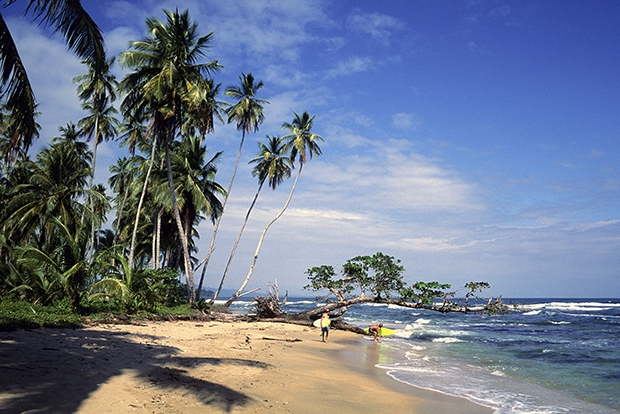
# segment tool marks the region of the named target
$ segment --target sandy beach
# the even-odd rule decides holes
[[[128,325],[101,325],[75,329],[43,329],[0,332],[0,412],[13,413],[321,413],[437,413],[487,414],[493,411],[465,400],[408,386],[392,379],[373,365],[387,357],[382,346],[350,332],[332,330],[328,343],[321,342],[319,329],[287,324],[259,322],[184,322],[152,322]]]

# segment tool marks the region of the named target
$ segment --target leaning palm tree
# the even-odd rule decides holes
[[[290,158],[292,165],[299,155],[299,168],[289,195],[287,201],[282,209],[266,226],[261,235],[248,273],[243,283],[236,293],[223,305],[227,307],[241,296],[250,279],[255,267],[264,238],[271,225],[282,216],[290,203],[301,173],[303,167],[307,160],[313,156],[318,156],[322,153],[317,141],[323,141],[322,137],[311,132],[313,122],[315,117],[305,112],[300,117],[296,112],[292,123],[283,123],[282,128],[288,130],[289,134],[281,138],[286,142],[285,146],[290,152]]]
[[[267,179],[270,187],[274,190],[287,178],[291,176],[291,167],[289,158],[285,154],[286,146],[281,138],[273,136],[267,136],[268,140],[267,144],[259,142],[259,151],[258,156],[249,162],[256,164],[252,172],[254,176],[258,177],[259,185],[252,202],[247,212],[241,228],[230,254],[219,286],[213,297],[211,304],[216,300],[222,288],[240,240],[251,213],[263,186]]]
[[[27,150],[38,133],[38,127],[35,121],[36,105],[34,94],[25,67],[2,14],[0,14],[0,89],[2,93],[1,104],[13,116],[12,142],[7,151],[14,151],[20,149]],[[102,74],[106,65],[104,41],[102,34],[99,28],[82,6],[79,0],[72,1],[52,0],[29,0],[25,11],[33,14],[35,20],[39,20],[41,24],[53,27],[54,31],[63,35],[69,49],[82,59],[92,62],[96,73]],[[12,5],[16,0],[9,0],[4,2],[4,6]]]
[[[233,98],[237,103],[228,107],[225,111],[228,116],[228,123],[236,122],[236,126],[237,130],[242,132],[242,136],[239,147],[232,175],[222,205],[222,209],[224,209],[231,191],[235,176],[237,171],[246,133],[257,132],[259,126],[264,120],[263,109],[263,105],[270,102],[256,97],[257,92],[264,86],[262,81],[255,83],[254,77],[251,73],[247,74],[242,73],[240,77],[240,86],[232,85],[226,88],[225,94]],[[215,240],[221,219],[222,215],[220,215],[215,223],[211,241],[206,256],[203,260],[204,266],[202,272],[201,279],[203,279],[211,256],[215,247]]]
[[[166,154],[169,188],[174,214],[183,251],[185,273],[190,303],[195,304],[195,288],[187,238],[182,223],[176,196],[170,159],[169,145],[175,138],[183,123],[183,118],[188,112],[184,109],[194,107],[196,101],[203,98],[208,91],[204,90],[206,76],[222,68],[216,61],[198,63],[205,55],[205,50],[212,39],[213,33],[202,36],[198,36],[196,23],[192,22],[187,11],[181,13],[166,11],[166,23],[151,17],[147,19],[148,36],[144,40],[131,42],[130,49],[120,55],[120,62],[124,68],[132,70],[121,82],[121,88],[126,94],[122,106],[129,119],[148,122],[151,128],[154,149],[158,143],[162,143]]]

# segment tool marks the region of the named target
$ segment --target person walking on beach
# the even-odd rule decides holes
[[[327,342],[328,340],[329,330],[329,326],[331,322],[329,317],[329,313],[325,312],[321,317],[320,328],[321,326],[321,336],[322,342]]]
[[[381,333],[381,329],[383,326],[383,324],[373,324],[369,329],[369,333],[372,333],[374,336],[374,341],[376,342],[379,340],[380,343]]]

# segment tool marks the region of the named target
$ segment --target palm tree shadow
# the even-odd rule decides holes
[[[268,365],[254,360],[220,358],[184,358],[177,348],[155,344],[160,338],[149,335],[139,335],[140,343],[131,340],[128,333],[101,330],[61,329],[38,329],[24,331],[0,332],[0,412],[33,412],[58,413],[77,412],[81,404],[105,382],[130,370],[157,387],[166,390],[183,388],[205,404],[230,412],[236,407],[242,407],[253,401],[249,396],[222,385],[189,375],[186,367],[209,364],[214,365],[228,364],[249,366],[265,369]]]

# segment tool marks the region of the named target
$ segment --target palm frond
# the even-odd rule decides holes
[[[0,90],[2,94],[2,103],[10,113],[9,120],[11,141],[4,156],[9,156],[20,149],[27,151],[31,145],[33,138],[38,137],[38,126],[35,121],[36,109],[35,97],[24,66],[13,39],[3,18],[0,13]]]

